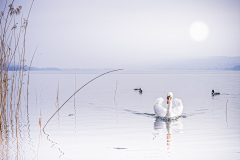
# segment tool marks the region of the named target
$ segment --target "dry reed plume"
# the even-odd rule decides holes
[[[14,7],[14,0],[10,3],[6,2],[3,11],[0,12],[0,42],[1,40],[0,49],[0,113],[0,157],[3,159],[22,159],[20,151],[21,146],[20,140],[21,136],[21,132],[20,128],[21,124],[20,120],[21,114],[21,99],[23,94],[23,90],[24,82],[27,79],[26,74],[26,68],[27,70],[25,55],[26,57],[26,34],[30,12],[33,4],[34,0],[33,0],[28,14],[26,18],[20,17],[22,6]],[[13,149],[16,153],[14,154],[12,153]],[[28,80],[27,86],[29,83],[29,78]],[[10,142],[12,138],[14,141]],[[17,143],[15,144],[9,144],[12,143]],[[30,70],[30,66],[28,69]],[[28,85],[27,88],[28,91]]]

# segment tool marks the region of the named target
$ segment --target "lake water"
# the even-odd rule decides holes
[[[66,103],[63,107],[51,120],[47,125],[44,132],[40,129],[45,125],[47,121],[60,106],[78,89],[93,78],[99,75],[98,73],[58,72],[31,72],[30,76],[29,105],[22,105],[21,116],[21,122],[18,130],[19,136],[17,150],[16,147],[16,138],[13,137],[8,139],[8,155],[3,153],[3,145],[1,154],[4,158],[15,159],[30,159],[53,160],[57,159],[86,160],[131,160],[194,159],[216,159],[220,160],[231,159],[231,160],[240,159],[240,71],[176,71],[146,72],[142,73],[119,71],[105,75],[92,82],[79,91],[75,96]],[[154,116],[153,105],[155,101],[158,97],[162,97],[166,100],[167,92],[173,92],[173,97],[181,99],[184,105],[183,116],[176,121],[170,122],[166,122]],[[211,89],[221,93],[220,95],[212,96]],[[132,89],[142,87],[143,92],[142,94]],[[27,100],[25,95],[22,103]],[[41,119],[41,125],[39,125],[39,119]]]

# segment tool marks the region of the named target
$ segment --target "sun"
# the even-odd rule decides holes
[[[208,26],[205,22],[199,21],[197,21],[192,24],[191,25],[189,29],[189,33],[191,38],[196,41],[200,42],[205,40],[207,39],[209,34],[209,30]]]

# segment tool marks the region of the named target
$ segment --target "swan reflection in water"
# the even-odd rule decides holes
[[[166,138],[167,142],[167,150],[170,150],[172,145],[172,129],[179,133],[182,133],[183,128],[182,117],[180,117],[174,120],[169,120],[163,119],[158,117],[158,118],[155,119],[154,126],[154,130],[156,131],[155,136],[159,136],[163,135],[163,134],[166,128],[167,132]]]

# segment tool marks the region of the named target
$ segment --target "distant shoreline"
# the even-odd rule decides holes
[[[240,65],[236,66],[232,67],[234,68],[217,69],[154,69],[148,69],[150,70],[144,69],[145,70],[137,69],[125,69],[128,71],[134,71],[139,72],[137,71],[143,72],[148,71],[152,72],[163,71],[194,71],[223,71],[227,70],[232,71],[240,71]],[[32,67],[31,66],[30,71],[70,71],[87,72],[93,72],[106,71],[115,70],[113,69],[62,69],[54,67],[52,69],[51,67],[43,68]],[[14,69],[9,67],[9,71],[14,71]],[[27,67],[26,66],[25,71],[29,71],[29,68]],[[17,71],[20,69],[15,69],[15,71]]]
[[[80,69],[76,68],[72,69],[62,69],[54,67],[52,68],[43,68],[31,67],[31,71],[78,71],[87,72],[91,71],[89,72],[98,71],[105,71],[114,70],[114,68],[100,69]],[[174,70],[189,71],[204,70],[202,71],[213,70],[234,70],[232,71],[236,70],[240,70],[240,65],[238,65],[231,68],[219,69],[191,69],[170,69],[164,68],[166,69],[149,69],[149,71],[165,71]],[[131,68],[125,70],[130,70],[143,71],[140,69],[129,69]]]

